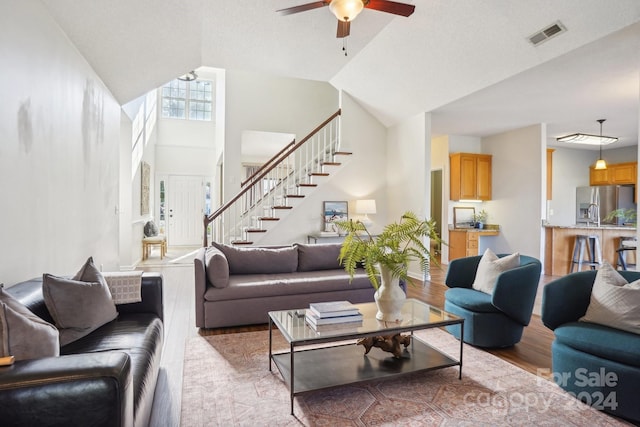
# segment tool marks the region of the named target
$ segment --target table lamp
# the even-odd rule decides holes
[[[356,200],[355,207],[355,212],[360,215],[364,214],[364,218],[360,221],[367,227],[371,226],[373,222],[369,219],[368,214],[376,214],[376,204],[375,200],[371,199],[365,199],[363,200]]]

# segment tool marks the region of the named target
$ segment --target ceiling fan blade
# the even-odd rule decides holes
[[[365,0],[365,8],[367,8],[389,13],[402,16],[408,17],[413,13],[415,9],[414,5],[396,2],[388,0],[369,0],[368,2]]]
[[[350,35],[350,21],[344,21],[338,20],[337,33],[337,38],[343,38]]]
[[[326,6],[329,6],[330,0],[325,1],[318,1],[301,5],[288,8],[282,9],[275,11],[283,15],[288,15],[306,11]]]

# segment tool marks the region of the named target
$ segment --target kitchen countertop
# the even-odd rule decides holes
[[[574,229],[599,229],[606,230],[604,229],[613,230],[634,230],[637,228],[632,226],[627,226],[609,225],[607,224],[599,226],[595,226],[591,225],[587,226],[586,224],[566,225],[561,225],[545,224],[544,227],[547,228],[551,228]]]

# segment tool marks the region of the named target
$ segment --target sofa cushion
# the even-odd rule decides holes
[[[579,321],[595,323],[630,332],[640,334],[640,280],[629,283],[607,262],[597,272],[593,286],[589,304],[585,314]]]
[[[472,285],[473,289],[490,294],[492,294],[496,283],[497,277],[503,272],[520,266],[520,260],[519,253],[516,253],[499,258],[491,249],[486,249],[479,263],[476,273],[475,279]]]
[[[205,300],[212,301],[218,301],[253,298],[276,297],[286,295],[332,292],[353,289],[371,289],[372,295],[375,291],[364,270],[359,269],[350,284],[349,277],[342,268],[335,270],[325,270],[309,272],[298,272],[286,274],[263,274],[230,276],[228,287],[223,289],[208,288],[204,296]]]
[[[342,267],[342,266],[338,260],[342,246],[341,242],[336,244],[296,244],[298,251],[298,271],[313,271],[338,269]]]
[[[229,266],[229,275],[291,273],[297,270],[298,259],[297,247],[291,246],[278,248],[254,247],[238,248],[213,242],[213,246],[219,249],[226,256]]]
[[[207,277],[209,281],[214,287],[221,288],[228,286],[229,280],[229,265],[226,257],[222,251],[215,247],[210,247],[206,249],[205,258],[205,262]]]
[[[623,364],[640,367],[640,336],[632,333],[602,325],[580,321],[567,323],[559,327],[554,330],[556,341],[580,351],[594,355],[605,359],[619,362]]]
[[[54,326],[35,315],[19,301],[10,295],[0,286],[0,357],[13,355],[16,360],[36,359],[46,357],[54,357],[59,355],[59,332]]]
[[[115,319],[118,314],[106,282],[93,263],[90,257],[73,279],[62,278],[48,274],[43,274],[43,295],[46,305],[54,320],[60,332],[60,345],[65,345],[86,335],[101,326]]]
[[[450,288],[445,293],[445,299],[450,303],[452,303],[460,307],[474,312],[491,313],[501,313],[491,302],[493,297],[487,293],[467,288]]]
[[[162,352],[164,328],[162,322],[156,315],[149,313],[133,313],[120,316],[117,321],[108,323],[97,329],[92,333],[73,342],[61,348],[61,355],[92,353],[102,353],[110,351],[121,351],[127,353],[131,360],[131,369],[133,380],[134,411],[138,412],[138,408],[147,393],[153,394],[155,380]]]

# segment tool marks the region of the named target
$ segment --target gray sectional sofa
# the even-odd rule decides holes
[[[350,283],[348,275],[338,261],[341,244],[298,244],[276,247],[247,247],[241,248],[213,243],[213,245],[199,250],[195,259],[195,292],[196,326],[203,328],[213,328],[268,323],[268,311],[288,309],[305,308],[312,302],[343,300],[360,303],[373,301],[374,288],[361,268]]]

